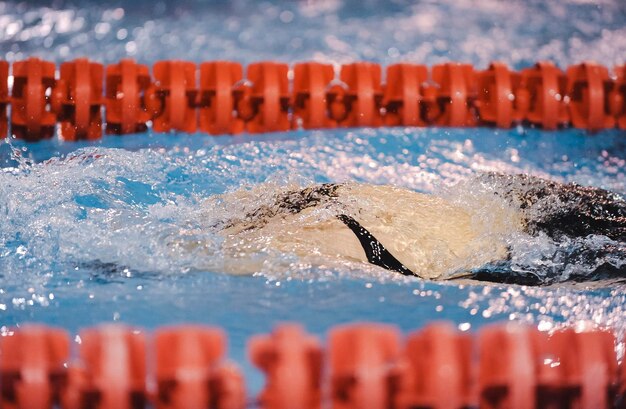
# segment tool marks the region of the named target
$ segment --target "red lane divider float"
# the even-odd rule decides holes
[[[41,409],[50,408],[59,403],[64,386],[67,385],[67,369],[65,365],[69,359],[70,343],[65,331],[41,326],[30,325],[22,328],[17,332],[7,334],[0,338],[0,380],[1,386],[0,407],[10,409],[24,408]]]
[[[236,112],[246,125],[246,130],[251,133],[286,131],[290,129],[289,113],[290,97],[288,89],[288,68],[287,64],[267,62],[249,64],[247,71],[247,81],[235,87]]]
[[[322,395],[321,388],[322,363],[323,355],[321,345],[317,339],[305,333],[302,328],[296,325],[283,325],[269,335],[254,336],[247,345],[251,361],[266,374],[267,382],[259,397],[260,406],[268,408],[281,409],[299,408],[304,409],[313,409],[320,408]]]
[[[374,127],[382,125],[382,118],[380,108],[380,102],[382,98],[381,77],[381,67],[376,64],[365,62],[358,62],[341,66],[340,80],[347,86],[337,94],[342,94],[341,99],[345,105],[344,110],[345,114],[340,118],[333,118],[341,125],[349,127]]]
[[[105,93],[106,103],[106,132],[112,134],[126,134],[147,131],[147,123],[152,117],[147,110],[145,102],[145,93],[152,83],[147,66],[138,64],[129,59],[124,59],[117,64],[106,67],[106,89]],[[85,100],[76,103],[85,104]]]
[[[511,323],[484,327],[475,338],[447,323],[434,323],[410,334],[404,341],[399,331],[391,325],[361,323],[341,326],[331,330],[325,351],[317,339],[295,324],[282,324],[270,334],[253,336],[247,345],[250,359],[266,376],[265,387],[256,399],[247,399],[243,377],[237,367],[225,359],[226,337],[220,329],[197,326],[177,326],[157,330],[153,337],[137,329],[108,325],[82,331],[73,346],[78,352],[72,355],[69,335],[62,330],[41,326],[25,326],[16,331],[5,330],[0,338],[0,407],[12,409],[68,408],[73,409],[135,409],[151,407],[163,409],[203,408],[240,409],[250,406],[268,409],[315,409],[325,407],[340,409],[414,409],[455,409],[475,407],[494,409],[517,408],[567,408],[588,409],[626,407],[626,363],[618,364],[614,334],[599,330],[579,332],[570,329],[550,334]]]
[[[306,129],[325,128],[331,128],[337,125],[333,120],[329,114],[329,99],[327,90],[328,86],[334,79],[334,71],[332,65],[313,62],[303,63],[294,65],[293,100],[292,102],[294,122],[297,126],[301,126]],[[339,115],[343,116],[343,112]]]
[[[569,107],[571,122],[574,127],[594,131],[614,127],[615,123],[615,118],[611,115],[608,100],[608,92],[612,86],[607,69],[595,63],[585,63],[575,66],[569,67],[567,71],[567,94],[570,98]]]
[[[616,80],[611,85],[611,90],[609,96],[609,112],[617,119],[617,126],[621,129],[626,129],[626,65],[615,67]]]
[[[226,61],[219,61],[215,62],[205,62],[200,65],[200,82],[198,106],[199,112],[199,126],[201,131],[214,135],[225,134],[238,134],[244,130],[244,122],[235,114],[235,101],[233,93],[236,84],[240,83],[243,78],[243,68],[239,63]]]
[[[542,127],[548,130],[552,130],[569,123],[569,116],[567,110],[565,89],[566,87],[566,78],[564,74],[560,69],[550,62],[539,62],[534,67],[525,69],[521,71],[520,89],[518,92],[518,98],[520,98],[518,105],[524,117],[531,123]]]
[[[520,115],[516,102],[520,100],[516,96],[520,80],[519,75],[510,71],[508,67],[503,63],[495,62],[490,65],[488,69],[477,73],[477,84],[478,88],[476,98],[474,105],[478,111],[478,115],[482,123],[496,126],[500,128],[510,128],[514,123],[522,121],[522,115]]]
[[[433,66],[432,77],[434,84],[429,86],[426,108],[426,116],[429,122],[441,126],[463,127],[475,126],[477,119],[473,110],[473,102],[476,97],[474,78],[475,74],[472,66],[467,64],[449,63]]]
[[[13,85],[11,99],[11,129],[14,136],[18,138],[33,141],[52,137],[57,119],[55,114],[52,110],[50,103],[53,88],[55,84],[55,67],[53,63],[40,60],[36,58],[14,63],[12,67],[13,71]]]
[[[173,130],[191,133],[195,132],[197,127],[196,108],[196,68],[194,63],[182,61],[162,61],[156,63],[153,68],[154,83],[146,93],[145,101],[147,109],[153,119],[153,128],[155,132],[168,132]]]
[[[505,327],[488,327],[481,332],[479,340],[480,356],[478,382],[478,389],[480,393],[480,406],[486,408],[497,408],[506,407],[523,409],[528,408],[534,408],[537,400],[535,394],[538,386],[537,373],[540,362],[535,358],[538,354],[537,345],[540,341],[536,338],[543,337],[542,333],[532,331],[525,327]]]
[[[422,85],[426,83],[428,79],[428,72],[427,67],[423,65],[403,64],[396,64],[388,67],[387,72],[387,83],[384,89],[382,104],[384,111],[383,118],[386,126],[425,126],[426,122],[422,118],[420,107],[424,102],[424,98],[422,90]]]
[[[62,63],[60,71],[60,77],[57,81],[53,95],[53,106],[60,124],[60,134],[63,139],[73,141],[81,139],[95,140],[101,138],[102,128],[102,121],[101,108],[103,104],[102,90],[103,78],[103,70],[102,65],[90,62],[86,59],[78,59],[72,62]]]
[[[192,133],[198,130],[214,135],[224,134],[277,132],[300,128],[317,129],[341,127],[416,126],[441,126],[464,127],[487,125],[507,128],[523,122],[549,130],[572,125],[592,132],[615,127],[626,129],[626,70],[624,66],[615,67],[612,78],[607,68],[592,62],[571,66],[564,72],[550,62],[541,62],[515,73],[502,63],[494,62],[486,70],[478,71],[468,64],[447,63],[434,66],[430,71],[423,65],[405,63],[387,66],[384,84],[380,64],[357,62],[341,66],[338,74],[332,65],[313,62],[295,64],[291,74],[287,64],[272,62],[251,63],[247,68],[245,78],[243,67],[236,62],[222,61],[203,62],[199,65],[184,61],[161,61],[154,64],[151,76],[147,66],[125,59],[104,69],[101,64],[79,59],[61,64],[60,77],[55,77],[55,64],[34,58],[12,64],[12,89],[9,97],[9,65],[0,60],[0,131],[7,132],[6,107],[11,104],[11,133],[18,138],[34,141],[53,136],[56,122],[60,122],[60,137],[65,140],[96,139],[102,136],[102,105],[105,109],[105,129],[108,134],[125,134],[145,131],[151,122],[154,132],[180,131]]]
[[[146,385],[146,338],[143,333],[121,326],[104,326],[99,328],[88,329],[80,333],[80,365],[73,366],[68,372],[68,383],[62,406],[69,409],[90,408],[106,409],[111,408],[128,409],[143,408],[148,400]]]
[[[237,409],[245,406],[245,391],[241,374],[233,365],[223,363],[223,356],[226,350],[225,337],[221,330],[194,326],[159,329],[155,335],[156,355],[156,377],[158,392],[156,399],[156,407],[162,409],[210,408],[223,409]]]
[[[449,323],[434,323],[419,331],[409,334],[406,344],[404,354],[405,360],[400,379],[400,385],[396,399],[396,404],[399,409],[424,408],[461,408],[470,407],[475,404],[472,359],[472,340],[469,334],[456,331]]]
[[[331,331],[329,343],[330,384],[333,409],[351,409],[362,408],[381,409],[393,407],[394,383],[397,383],[398,371],[396,364],[400,356],[400,334],[394,327],[381,324],[359,324],[340,327]]]

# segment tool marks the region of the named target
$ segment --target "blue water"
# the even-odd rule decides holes
[[[207,198],[270,181],[270,186],[348,181],[392,184],[427,193],[439,193],[482,171],[525,173],[605,188],[626,195],[626,133],[615,130],[592,135],[574,130],[551,132],[519,128],[510,130],[393,128],[294,132],[253,136],[215,137],[199,134],[152,134],[107,137],[97,142],[64,143],[55,139],[32,144],[11,140],[0,145],[0,326],[13,326],[35,321],[60,326],[73,333],[81,328],[112,320],[149,329],[166,324],[193,322],[222,326],[230,337],[230,356],[243,366],[255,392],[261,387],[261,376],[245,360],[245,341],[251,334],[269,331],[278,321],[298,321],[321,337],[330,326],[362,319],[392,323],[407,331],[439,319],[451,320],[465,330],[504,320],[524,321],[545,330],[582,324],[613,328],[620,336],[626,329],[626,287],[614,286],[561,285],[547,288],[428,282],[416,279],[400,279],[370,266],[340,266],[308,265],[289,257],[274,257],[286,270],[271,262],[255,276],[230,276],[218,271],[196,271],[206,255],[173,251],[167,240],[206,215],[198,210]],[[162,58],[186,58],[196,61],[225,58],[246,62],[269,58],[290,62],[312,58],[337,63],[361,58],[386,63],[407,59],[429,64],[448,59],[468,61],[483,67],[491,59],[500,58],[518,67],[544,57],[565,65],[591,57],[610,66],[626,56],[626,16],[622,2],[509,3],[456,1],[420,4],[324,1],[314,2],[208,3],[188,1],[175,4],[142,2],[101,5],[95,2],[59,3],[53,8],[9,2],[0,3],[0,51],[10,62],[30,54],[59,61],[82,55],[107,63],[128,55],[148,64]]]

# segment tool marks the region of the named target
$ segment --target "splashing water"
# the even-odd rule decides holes
[[[205,146],[143,149],[134,151],[106,148],[88,148],[33,164],[14,148],[11,153],[20,155],[18,167],[7,167],[2,177],[2,210],[9,222],[2,225],[4,256],[2,261],[6,276],[23,276],[24,269],[47,271],[98,262],[108,266],[117,265],[137,271],[165,274],[202,270],[209,266],[220,272],[220,236],[207,227],[242,214],[273,199],[286,185],[301,186],[316,182],[340,182],[350,180],[381,184],[392,184],[428,193],[443,193],[452,201],[474,211],[483,221],[491,216],[489,207],[477,211],[476,204],[486,202],[478,197],[479,181],[467,178],[477,171],[523,172],[531,165],[493,157],[478,151],[472,138],[456,141],[430,138],[431,130],[362,131],[338,133],[318,132],[301,139],[279,138],[273,141],[252,138],[235,144],[210,143],[210,139],[194,142]],[[512,268],[530,263],[546,271],[560,267],[559,244],[571,249],[572,244],[557,243],[545,237],[531,238],[526,235],[508,238],[513,251]],[[222,195],[219,201],[206,202],[207,197],[240,189],[254,189],[256,183],[270,181],[246,197]],[[176,238],[184,235],[189,240],[204,243],[194,251],[176,245]],[[584,180],[587,169],[580,171],[573,168],[572,180]],[[619,172],[608,184],[609,188],[619,186],[623,173]],[[520,156],[519,149],[509,148],[509,155]],[[542,169],[534,169],[534,174],[547,175]],[[602,238],[590,238],[590,246]],[[563,167],[563,159],[553,167]],[[328,149],[330,138],[335,146]],[[607,177],[602,172],[594,177]],[[601,151],[598,160],[605,160]]]

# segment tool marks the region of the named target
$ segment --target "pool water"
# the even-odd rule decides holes
[[[253,392],[260,390],[261,378],[245,359],[245,340],[253,333],[267,332],[278,322],[296,320],[321,337],[332,325],[359,320],[388,322],[408,331],[434,320],[451,320],[462,330],[475,330],[494,321],[513,320],[526,322],[545,330],[574,325],[591,325],[612,328],[622,340],[626,325],[626,284],[566,284],[539,288],[475,283],[435,282],[397,276],[366,264],[305,263],[290,255],[273,254],[255,276],[229,276],[218,269],[200,270],[205,254],[172,250],[168,239],[202,221],[206,214],[199,210],[208,197],[265,184],[275,187],[349,181],[396,185],[425,193],[452,194],[455,185],[481,172],[524,173],[608,189],[626,195],[626,132],[615,130],[592,134],[572,129],[550,132],[518,127],[512,130],[425,128],[348,129],[215,137],[199,134],[144,134],[105,138],[96,142],[65,143],[56,139],[30,144],[8,139],[0,147],[0,325],[7,327],[37,321],[74,331],[98,323],[115,321],[148,328],[191,321],[223,327],[229,333],[230,355],[244,367]],[[563,66],[589,58],[610,66],[626,56],[626,14],[622,3],[578,1],[547,5],[542,2],[513,3],[457,1],[434,3],[313,1],[297,3],[264,2],[245,6],[243,2],[113,3],[103,7],[96,2],[58,3],[52,8],[10,2],[0,3],[0,51],[11,62],[34,54],[57,62],[84,55],[108,64],[128,55],[146,64],[168,57],[199,61],[228,58],[245,63],[269,58],[290,62],[312,59],[340,63],[362,58],[386,64],[407,59],[428,64],[451,59],[466,61],[483,68],[490,59],[502,59],[518,69],[545,57]],[[528,249],[528,256],[550,264],[550,242],[537,240]],[[199,239],[218,245],[215,237],[199,234]]]

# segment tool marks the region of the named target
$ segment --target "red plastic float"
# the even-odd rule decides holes
[[[214,62],[205,62],[200,65],[199,112],[199,118],[200,130],[213,135],[224,134],[237,134],[242,132],[244,128],[244,121],[235,114],[235,100],[233,94],[234,86],[243,80],[243,70],[241,64],[228,61],[218,61]]]
[[[82,366],[73,367],[69,374],[68,386],[63,398],[63,408],[72,409],[135,409],[144,408],[147,402],[146,381],[146,340],[142,333],[120,326],[109,325],[82,331],[80,335],[80,355]]]
[[[395,407],[399,409],[423,408],[442,409],[454,409],[477,406],[474,394],[472,356],[472,340],[468,334],[459,333],[451,324],[437,323],[428,326],[423,330],[409,335],[404,356],[406,363],[403,370]]]
[[[320,129],[333,127],[335,125],[328,115],[327,110],[328,103],[327,94],[327,89],[334,77],[334,71],[332,65],[313,62],[296,64],[294,67],[293,98],[293,118],[294,128],[297,128],[301,121],[301,126],[306,129]]]
[[[533,124],[538,125],[547,130],[553,130],[569,122],[569,117],[565,101],[566,82],[566,78],[562,71],[550,62],[539,62],[532,68],[524,69],[521,73],[520,88],[516,97],[518,101],[518,108],[526,120]]]
[[[426,112],[426,116],[429,122],[442,126],[463,127],[476,125],[476,118],[472,104],[476,97],[473,67],[469,64],[453,63],[447,63],[434,66],[432,70],[432,78],[435,84],[431,89],[426,91]]]
[[[617,126],[621,129],[626,129],[626,65],[616,66],[614,70],[616,77],[615,81],[611,84],[611,91],[609,94],[609,109],[613,116],[615,117]]]
[[[53,136],[56,122],[56,116],[50,104],[50,96],[55,83],[55,67],[54,63],[33,58],[13,63],[13,74],[14,78],[11,101],[11,125],[12,133],[16,138],[34,141],[44,138],[49,138]]]
[[[102,117],[101,112],[102,102],[103,66],[83,58],[61,64],[60,76],[53,93],[52,104],[60,122],[60,135],[65,140],[74,141],[80,139],[96,140],[102,137]]]
[[[478,379],[478,387],[480,407],[491,409],[511,408],[522,409],[531,409],[536,407],[538,383],[538,343],[542,343],[541,338],[543,334],[535,332],[526,327],[515,325],[485,327],[480,333],[478,342],[480,359]]]
[[[261,62],[248,65],[247,78],[250,81],[235,88],[236,109],[239,115],[246,123],[246,130],[251,133],[257,133],[285,131],[290,129],[289,112],[290,95],[289,93],[288,68],[286,64],[271,62]]]
[[[8,88],[8,74],[9,66],[8,62],[4,61],[0,61],[0,138],[6,136],[8,131],[8,125],[7,108],[10,102]]]
[[[123,59],[118,64],[106,66],[106,113],[107,133],[124,134],[142,132],[147,129],[146,122],[150,120],[150,115],[147,111],[144,102],[144,96],[147,89],[151,85],[151,81],[147,66],[138,64],[130,59]]]
[[[427,67],[423,65],[407,64],[395,64],[387,68],[382,104],[385,110],[384,117],[384,122],[386,126],[424,126],[425,124],[421,117],[421,105],[422,99],[421,88],[428,78],[428,72]]]
[[[271,335],[255,336],[248,342],[249,359],[266,374],[267,379],[266,386],[259,397],[260,407],[267,409],[315,409],[320,407],[321,401],[321,388],[322,350],[318,340],[307,334],[297,325],[281,325]]]
[[[329,98],[329,103],[342,101],[345,106],[345,114],[340,116],[341,110],[335,112],[331,108],[331,118],[334,119],[343,126],[352,127],[373,127],[382,125],[382,118],[380,110],[382,99],[381,76],[381,67],[377,64],[366,62],[358,62],[341,66],[340,80],[346,85],[345,95],[342,95],[343,92],[337,92],[337,87],[331,88],[331,92],[335,94],[333,98]]]
[[[617,369],[617,358],[615,352],[615,338],[611,333],[599,331],[577,333],[573,329],[555,333],[550,341],[554,349],[554,355],[559,357],[558,362],[561,374],[561,403],[565,403],[567,407],[583,409],[604,408],[614,407],[616,392],[618,386]]]
[[[397,380],[399,374],[396,364],[400,356],[400,340],[399,333],[394,327],[380,324],[356,324],[334,328],[329,335],[329,346],[330,384],[332,404],[333,409],[383,409],[392,407],[394,393],[392,386]]]
[[[238,371],[222,364],[222,360],[226,349],[225,342],[225,336],[222,331],[218,329],[193,326],[183,326],[158,330],[155,335],[156,359],[156,378],[158,391],[155,408],[166,409],[204,408],[211,407],[218,409],[242,409],[245,405],[245,393],[241,376]]]
[[[478,72],[476,76],[478,86],[477,95],[477,99],[474,104],[477,108],[479,118],[482,123],[493,124],[498,127],[503,128],[509,128],[516,122],[521,120],[520,115],[516,112],[515,105],[515,91],[519,85],[519,75],[510,71],[506,64],[499,62],[490,63],[488,70]]]
[[[608,98],[608,92],[611,86],[607,69],[593,62],[588,62],[569,67],[567,71],[567,94],[569,97],[569,102],[568,106],[572,125],[577,128],[587,129],[590,131],[598,131],[607,128],[612,128],[615,124],[615,118],[611,115],[609,107],[607,102]]]
[[[0,337],[0,379],[2,387],[0,398],[0,407],[7,409],[27,408],[32,409],[47,409],[60,402],[61,389],[66,381],[66,366],[69,354],[69,339],[65,331],[41,326],[29,325]]]
[[[153,128],[156,132],[168,132],[173,130],[191,133],[195,132],[197,128],[196,106],[196,67],[194,63],[183,61],[159,61],[153,67],[154,85],[147,90],[145,101],[147,110],[152,114]]]

